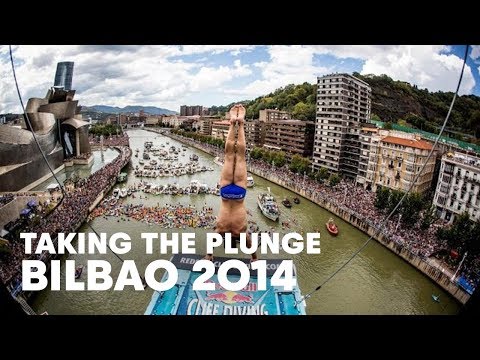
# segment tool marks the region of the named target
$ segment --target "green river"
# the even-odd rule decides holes
[[[373,240],[354,260],[319,291],[307,300],[307,314],[456,314],[460,305],[438,286],[420,272]],[[313,255],[303,252],[297,255],[282,254],[278,255],[267,254],[262,257],[293,258],[297,269],[299,286],[304,294],[312,290],[345,262],[348,257],[366,241],[367,236],[349,224],[334,216],[341,233],[334,239],[326,232],[324,224],[332,214],[301,197],[301,203],[289,209],[280,204],[282,213],[279,221],[290,220],[292,225],[290,231],[311,232],[320,229],[321,237],[321,254]],[[130,285],[122,291],[83,291],[52,291],[48,288],[36,295],[33,301],[33,308],[39,313],[46,311],[50,314],[143,314],[151,298],[153,290],[135,291]],[[208,229],[162,229],[139,221],[99,216],[90,223],[97,231],[109,234],[122,231],[128,233],[132,239],[132,250],[122,258],[135,260],[138,269],[142,272],[151,261],[161,258],[169,260],[171,254],[161,255],[157,253],[146,255],[144,240],[139,237],[142,232],[166,232],[179,231],[196,232],[197,253],[203,253],[205,248],[205,234]],[[255,186],[247,191],[246,204],[252,215],[248,219],[256,221],[262,231],[272,228],[281,233],[285,233],[280,224],[271,222],[262,215],[256,204],[256,195],[269,187],[278,202],[285,197],[293,198],[296,194],[254,175]],[[218,212],[220,197],[213,195],[148,195],[147,200],[144,193],[136,192],[136,198],[127,197],[124,202],[152,206],[157,204],[164,205],[168,203],[193,204],[199,209],[206,205]],[[148,178],[144,180],[163,184],[176,182],[185,187],[193,178],[212,186],[218,182],[221,168],[213,163],[213,157],[189,146],[178,161],[186,162],[192,153],[198,154],[200,165],[211,166],[215,170],[177,177]],[[179,147],[181,143],[166,137],[143,130],[129,130],[131,149],[140,149],[139,158],[133,157],[128,169],[127,186],[140,181],[132,173],[142,155],[144,141],[152,141],[156,148],[163,143]],[[77,264],[86,264],[87,259],[102,259],[111,262],[114,282],[120,270],[121,262],[111,252],[104,255],[68,255],[61,260],[74,259]],[[115,157],[113,150],[107,150],[102,157],[96,151],[93,165],[79,167],[78,174],[84,177]],[[72,174],[70,170],[59,173],[61,179]],[[432,301],[432,294],[441,296],[439,303]],[[218,257],[223,255],[223,248],[218,248],[215,253]],[[84,224],[79,231],[88,232],[89,228]],[[62,279],[65,270],[62,262]],[[85,269],[81,279],[86,279]],[[53,182],[49,179],[44,185]],[[295,226],[290,219],[295,219]]]

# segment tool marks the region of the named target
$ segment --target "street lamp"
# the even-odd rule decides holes
[[[400,214],[399,217],[395,230],[396,232],[398,228],[402,217],[402,214]]]

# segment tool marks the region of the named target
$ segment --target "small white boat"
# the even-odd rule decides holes
[[[252,176],[248,176],[247,179],[247,187],[253,187],[255,185],[254,180]]]
[[[262,193],[258,195],[257,200],[257,204],[262,212],[262,214],[268,218],[273,221],[277,221],[279,219],[280,211],[277,204],[275,199],[270,192],[270,188],[268,188],[268,193]]]

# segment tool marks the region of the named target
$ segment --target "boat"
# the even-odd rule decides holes
[[[198,161],[199,157],[197,156],[199,155],[194,154],[190,155],[190,160],[193,161]]]
[[[290,208],[292,207],[292,204],[288,198],[286,198],[282,200],[282,203],[285,207]]]
[[[127,179],[128,174],[124,172],[121,172],[117,177],[117,182],[125,182]]]
[[[331,217],[327,223],[326,222],[326,227],[328,231],[331,235],[336,236],[338,235],[338,228],[336,224],[335,224],[333,219]]]
[[[146,160],[150,160],[150,157],[148,153],[144,152],[143,155],[143,159]]]
[[[254,180],[252,176],[247,176],[247,187],[253,187],[255,183],[254,184]]]
[[[294,197],[293,201],[295,204],[299,204],[300,203],[300,199],[298,197]]]
[[[79,279],[82,274],[83,270],[83,265],[81,265],[77,267],[75,271],[75,279]]]
[[[126,188],[122,188],[120,191],[119,195],[121,198],[125,198],[126,197],[128,193],[127,194],[127,190]]]
[[[221,167],[223,167],[223,162],[219,160],[221,159],[218,156],[214,158],[213,162],[217,165]]]
[[[259,290],[259,281],[257,271],[250,270],[250,281],[241,290],[229,291],[220,286],[217,273],[213,273],[206,283],[215,283],[214,290],[193,290],[193,284],[205,271],[193,271],[193,265],[204,257],[202,255],[190,254],[175,254],[169,261],[176,267],[178,276],[175,284],[165,291],[155,291],[143,315],[306,315],[306,305],[298,285],[295,265],[293,263],[293,286],[291,290],[284,289],[280,291],[278,286],[272,286],[271,279],[284,259],[266,259],[266,271],[264,281],[266,281],[266,290]],[[240,273],[233,268],[225,275],[230,283],[237,283],[240,279]],[[224,263],[233,258],[215,257],[215,267],[221,267]],[[250,260],[245,258],[235,258],[248,268]],[[169,277],[166,270],[161,281],[165,283]]]
[[[439,297],[440,296],[432,294],[432,297],[433,301],[438,302],[440,302]]]
[[[114,189],[112,194],[113,196],[118,198],[120,191],[120,187],[119,189],[118,187]]]
[[[270,188],[268,188],[268,193],[262,193],[258,195],[257,200],[257,204],[261,211],[263,215],[273,221],[277,221],[279,219],[280,211],[277,204],[275,199],[270,192]]]
[[[140,159],[139,162],[140,165],[144,165],[144,160]]]

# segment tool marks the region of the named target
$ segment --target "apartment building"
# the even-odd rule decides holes
[[[305,157],[309,157],[312,155],[315,130],[315,123],[312,121],[305,121],[290,119],[292,120],[275,120],[265,123],[266,129],[264,147],[267,148],[284,151],[289,159],[295,154]]]
[[[317,78],[317,109],[313,156],[313,167],[317,170],[321,167],[325,167],[331,172],[339,172],[353,179],[357,178],[360,161],[361,146],[360,141],[360,128],[370,119],[371,103],[371,88],[367,83],[349,74],[332,74]]]
[[[246,142],[246,146],[248,151],[256,147],[263,147],[265,140],[265,122],[257,120],[253,120],[251,121],[245,121],[244,125]]]
[[[432,148],[432,144],[426,141],[421,139],[418,135],[403,133],[403,137],[389,135],[388,130],[386,137],[381,129],[378,135],[372,135],[370,140],[369,155],[365,180],[359,175],[357,179],[357,183],[361,183],[368,189],[375,191],[378,186],[384,186],[396,190],[407,191],[410,187],[418,174],[421,173],[412,188],[411,192],[415,192],[422,193],[428,190],[431,186],[435,168],[436,154],[434,152],[428,161],[428,155]],[[424,170],[420,173],[422,166],[426,163]]]
[[[263,122],[268,122],[280,120],[284,120],[291,119],[291,116],[289,112],[275,109],[265,109],[259,111],[259,120]]]
[[[472,220],[477,221],[480,219],[480,157],[468,155],[457,152],[450,152],[443,155],[441,161],[440,172],[433,203],[437,208],[437,213],[439,217],[448,221],[452,222],[456,215],[467,212]]]
[[[226,120],[222,120],[224,121],[213,121],[212,123],[211,132],[211,136],[215,138],[220,138],[218,139],[226,140],[227,137],[230,124],[230,121]]]

